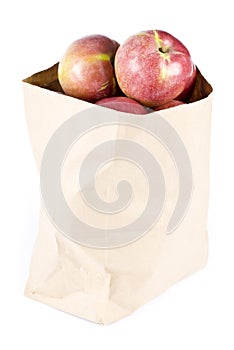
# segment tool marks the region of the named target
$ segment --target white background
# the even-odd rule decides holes
[[[0,318],[1,322],[0,341],[0,349],[49,349],[152,349],[169,350],[177,348],[181,350],[214,349],[222,349],[229,350],[234,348],[234,253],[233,207],[234,197],[234,173],[233,160],[234,138],[233,86],[234,70],[233,18],[230,0],[216,1],[141,1],[110,2],[106,0],[92,1],[30,1],[23,0],[6,2],[1,5],[0,23],[1,45],[0,82],[1,123],[0,132],[1,171],[0,192],[1,209],[0,234]],[[31,254],[37,231],[40,193],[39,188],[39,178],[32,154],[26,127],[21,83],[21,79],[50,66],[59,60],[67,46],[74,40],[84,35],[96,33],[104,34],[121,42],[129,36],[143,29],[164,29],[180,39],[189,49],[193,59],[214,89],[211,153],[211,176],[210,201],[208,225],[210,245],[209,262],[204,270],[184,280],[130,316],[110,326],[100,326],[60,312],[24,297],[23,292],[27,277]]]

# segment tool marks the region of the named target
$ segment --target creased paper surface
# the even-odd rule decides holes
[[[55,226],[48,216],[43,204],[41,205],[39,230],[32,257],[29,275],[25,291],[25,295],[53,307],[92,321],[103,324],[114,322],[128,315],[141,306],[158,295],[179,280],[203,267],[207,260],[207,232],[206,227],[209,185],[209,151],[211,104],[212,96],[208,83],[205,89],[203,86],[204,99],[196,91],[193,98],[198,101],[192,103],[161,111],[160,115],[174,128],[183,141],[191,160],[193,180],[192,198],[184,219],[172,235],[166,233],[168,221],[174,209],[178,194],[179,181],[175,165],[164,146],[148,134],[130,127],[112,125],[93,130],[72,146],[63,165],[61,176],[61,184],[65,198],[72,212],[84,222],[92,222],[93,227],[104,227],[110,229],[126,224],[140,214],[147,201],[147,181],[140,171],[130,163],[126,164],[122,161],[108,163],[97,175],[96,188],[99,195],[103,200],[111,202],[116,198],[114,184],[127,174],[134,193],[132,201],[125,211],[117,213],[115,219],[110,219],[102,213],[93,211],[82,199],[81,190],[77,182],[77,174],[84,158],[96,145],[110,139],[126,139],[142,143],[157,159],[163,171],[166,189],[166,199],[162,213],[158,221],[144,236],[132,243],[122,247],[111,249],[96,249],[79,245],[63,235]],[[89,103],[57,93],[59,88],[52,68],[47,82],[43,72],[44,87],[38,76],[36,82],[27,78],[23,84],[27,121],[34,155],[39,170],[46,145],[55,131],[74,114],[93,107]],[[202,82],[198,81],[197,85],[200,92]]]

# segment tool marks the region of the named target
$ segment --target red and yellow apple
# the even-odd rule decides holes
[[[166,103],[176,98],[182,93],[187,86],[194,73],[194,66],[192,62],[190,54],[186,47],[177,39],[167,32],[154,30],[144,31],[132,36],[122,45],[118,48],[115,58],[115,71],[117,80],[122,91],[129,97],[134,99],[147,106],[152,107],[158,106]]]
[[[148,113],[146,109],[146,108],[136,101],[127,97],[121,96],[117,96],[119,97],[111,97],[102,99],[96,102],[96,106],[97,105],[105,107],[119,111],[128,113],[137,114],[146,114]]]
[[[58,78],[63,90],[64,90],[65,94],[87,101],[94,102],[102,98],[115,95],[116,89],[116,82],[113,64],[115,54],[119,44],[115,41],[103,35],[90,35],[75,41],[68,48],[59,64],[58,73]]]

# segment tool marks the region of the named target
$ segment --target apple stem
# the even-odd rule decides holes
[[[160,46],[162,47],[159,47],[159,51],[162,53],[167,53],[168,51],[168,49],[164,47]]]

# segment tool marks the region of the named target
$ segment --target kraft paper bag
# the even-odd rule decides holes
[[[198,70],[195,88],[188,104],[144,115],[136,115],[118,112],[64,95],[57,79],[57,64],[24,80],[23,85],[27,122],[34,156],[40,173],[42,198],[40,213],[39,231],[33,252],[29,276],[25,291],[26,296],[82,318],[98,323],[107,324],[123,318],[161,293],[176,282],[202,268],[207,262],[207,220],[209,177],[209,155],[212,88]]]

